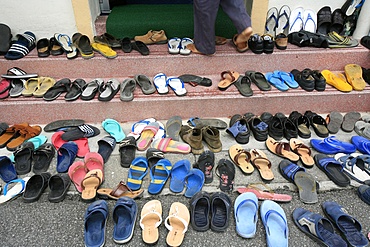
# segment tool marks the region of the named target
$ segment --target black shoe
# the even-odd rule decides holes
[[[288,140],[290,140],[292,138],[297,138],[298,136],[298,132],[297,128],[293,122],[288,118],[286,118],[283,123],[284,127],[284,137]]]
[[[260,116],[261,120],[267,124],[269,124],[273,117],[273,115],[271,113],[267,112],[263,112]]]
[[[307,116],[305,116],[300,113],[296,111],[294,111],[289,115],[289,119],[294,123],[297,128],[298,134],[301,138],[305,138],[306,139],[311,137],[311,132],[309,128],[310,126],[310,122]]]
[[[248,46],[251,51],[256,54],[262,54],[264,50],[264,42],[261,36],[257,34],[255,34],[251,36],[248,41]]]
[[[326,85],[326,80],[323,76],[320,71],[316,70],[313,70],[311,73],[311,74],[315,81],[315,89],[318,91],[325,91]]]
[[[294,69],[290,72],[294,75],[294,78],[300,86],[303,89],[307,91],[313,91],[315,88],[315,79],[312,77],[310,69],[305,69],[302,71],[301,72],[296,69]]]
[[[208,193],[204,191],[199,191],[191,198],[190,205],[190,210],[191,220],[190,220],[192,227],[194,230],[202,232],[203,231],[207,231],[210,227],[209,215],[210,209],[210,197]]]
[[[260,117],[254,117],[249,121],[249,125],[255,139],[258,141],[263,142],[261,141],[266,141],[268,137],[268,125],[264,122],[262,121]]]
[[[362,76],[365,81],[369,84],[370,84],[370,69],[362,68]]]
[[[263,52],[267,54],[269,54],[273,53],[275,42],[272,36],[268,34],[263,34],[261,38],[263,39]]]
[[[236,114],[231,118],[230,123],[230,127],[225,131],[228,133],[232,135],[238,143],[242,144],[246,144],[249,142],[250,132],[250,128],[249,128],[247,119],[239,114]]]
[[[271,120],[269,124],[268,131],[269,136],[278,141],[279,140],[281,140],[284,136],[284,129],[282,119],[278,117],[275,114]]]
[[[360,41],[361,45],[362,45],[368,49],[370,49],[370,36],[366,36],[362,37]]]
[[[217,192],[212,195],[211,200],[211,221],[210,223],[212,231],[221,232],[227,231],[226,230],[229,225],[231,206],[231,200],[227,194],[221,192]]]

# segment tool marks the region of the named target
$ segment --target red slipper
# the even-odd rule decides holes
[[[80,161],[76,161],[70,166],[68,170],[68,174],[71,180],[74,184],[77,190],[81,193],[83,189],[82,186],[82,182],[85,177],[87,173],[87,171],[84,162]]]
[[[90,151],[87,138],[79,138],[81,139],[74,140],[78,147],[77,157],[84,157],[87,153],[91,152]],[[52,143],[57,150],[65,143],[68,141],[65,141],[60,137],[66,132],[62,131],[56,131],[52,136]]]
[[[0,82],[0,94],[4,93],[6,91],[10,88],[10,80],[8,79],[3,78]]]
[[[251,192],[255,194],[259,200],[269,200],[281,202],[289,202],[292,200],[292,196],[285,194],[278,194],[273,192],[267,185],[263,184],[262,185],[269,191],[262,190],[258,188],[258,186],[251,184],[250,183],[247,187],[239,188],[236,190],[240,193],[242,193]]]

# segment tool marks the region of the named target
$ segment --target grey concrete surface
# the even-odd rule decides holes
[[[39,201],[32,203],[23,203],[22,198],[18,198],[0,205],[0,246],[84,246],[83,236],[84,230],[84,213],[89,204],[80,200],[80,196],[72,183],[65,201],[58,203],[50,203],[47,197],[49,189],[45,191]],[[266,149],[264,142],[258,142],[251,136],[249,143],[241,146],[248,150],[255,148],[261,149],[265,153],[272,163],[272,168],[275,179],[268,184],[275,192],[290,194],[294,199],[290,202],[281,204],[288,218],[289,230],[289,246],[318,246],[315,242],[298,230],[291,220],[291,214],[295,207],[302,207],[322,214],[321,203],[332,200],[337,202],[346,208],[348,212],[357,218],[362,223],[364,235],[370,231],[370,219],[368,215],[369,205],[360,200],[356,193],[359,183],[352,181],[350,186],[343,188],[337,186],[316,166],[306,171],[313,175],[320,185],[319,194],[319,202],[315,204],[303,204],[299,199],[296,187],[281,176],[278,170],[278,164],[282,159]],[[182,246],[266,246],[264,227],[259,218],[257,234],[253,239],[243,239],[236,234],[234,217],[230,214],[230,225],[225,233],[217,233],[210,230],[202,233],[194,231],[190,226]],[[175,194],[169,191],[168,183],[160,195],[153,196],[148,194],[146,190],[149,184],[149,174],[145,177],[142,187],[145,191],[143,198],[136,200],[140,211],[145,202],[154,199],[159,199],[163,205],[163,218],[167,217],[170,206],[176,200],[189,206],[189,200],[181,194]],[[126,180],[128,169],[120,167],[119,145],[118,143],[109,160],[104,166],[105,180],[101,187],[112,188],[121,180]],[[234,192],[229,195],[233,202],[238,195],[235,188],[245,186],[251,183],[262,183],[258,170],[249,175],[244,175],[237,167],[236,172]],[[221,130],[221,138],[223,145],[223,151],[215,154],[216,164],[222,158],[229,158],[228,149],[236,142],[225,130]],[[107,225],[106,242],[105,246],[116,246],[112,239],[113,226],[112,213],[115,201],[108,201],[110,213]],[[89,139],[90,151],[95,153],[98,149],[97,141],[109,134],[102,128],[101,123],[90,123],[99,128],[101,132],[98,136]],[[133,239],[125,246],[146,246],[141,239],[141,230],[137,219]],[[198,156],[191,154],[184,155],[174,154],[164,154],[173,164],[180,159],[188,159],[192,164],[196,162]],[[215,175],[213,182],[204,186],[203,190],[212,193],[218,191],[219,180]],[[167,230],[163,223],[160,229],[160,239],[156,246],[166,246],[166,240]],[[354,131],[350,133],[341,131],[335,136],[340,140],[349,142],[352,135],[357,135]],[[132,123],[120,123],[126,135],[130,132]],[[49,169],[50,174],[56,174],[56,158],[54,158]],[[0,155],[12,155],[4,148],[0,150]],[[41,134],[46,135],[49,143],[53,133],[42,132]],[[136,156],[145,156],[145,152],[137,151]],[[306,144],[310,146],[309,139],[302,139]],[[19,177],[32,176],[32,172]],[[313,138],[318,138],[311,128]],[[228,123],[229,118],[220,118]],[[167,120],[158,120],[165,124]],[[4,186],[4,182],[0,180],[0,185]],[[183,119],[183,124],[186,124],[186,119]],[[312,150],[314,155],[316,151]]]

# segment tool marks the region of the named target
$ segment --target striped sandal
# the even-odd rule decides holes
[[[14,42],[4,57],[9,60],[16,60],[24,57],[25,56],[32,50],[36,47],[36,36],[31,32],[28,31],[23,34],[17,34],[17,36],[18,40]]]

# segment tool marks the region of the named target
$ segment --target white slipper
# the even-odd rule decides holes
[[[356,157],[357,157],[363,154],[357,153],[353,153],[349,155],[343,153],[339,153],[334,156],[334,158],[342,164],[344,168],[344,172],[346,173],[352,178],[357,181],[362,183],[367,180],[370,180],[370,176],[367,171],[368,171],[368,164],[364,164],[363,160],[359,161],[356,161]]]
[[[141,120],[137,122],[132,125],[131,132],[126,136],[132,136],[137,140],[140,136],[140,135],[143,130],[149,123],[156,122],[156,119],[154,118],[146,118],[148,119]]]
[[[181,44],[180,46],[181,40],[181,39],[177,37],[173,37],[175,38],[171,38],[168,42],[168,49],[170,54],[179,54],[180,52]]]
[[[70,37],[68,35],[59,33],[55,33],[54,36],[54,37],[57,41],[62,47],[64,51],[68,52],[72,52],[73,50],[72,45],[72,41]]]
[[[290,16],[289,21],[289,25],[290,25],[289,29],[289,33],[298,32],[303,29],[303,17],[304,9],[301,7],[297,7],[299,8],[294,9]]]
[[[317,15],[313,10],[307,9],[305,9],[303,15],[303,22],[304,24],[303,29],[312,33],[316,33],[317,25]]]
[[[180,78],[176,77],[170,77],[167,79],[167,83],[170,88],[174,91],[177,96],[182,96],[186,94],[187,92],[185,88],[184,83]]]
[[[16,179],[9,182],[4,186],[3,195],[0,196],[0,204],[1,204],[8,201],[17,196],[23,193],[26,187],[26,185],[30,177],[26,177],[22,179]],[[13,183],[15,183],[15,184],[12,188],[8,190],[8,186]]]
[[[165,128],[162,122],[158,121],[156,121],[159,125],[159,129],[153,139],[154,140],[160,139],[166,137]]]
[[[192,39],[188,38],[184,38],[181,40],[180,47],[181,47],[180,50],[180,54],[183,55],[189,55],[191,52],[191,50],[187,49],[186,46],[190,44],[194,44],[194,41]]]
[[[278,15],[278,11],[277,8],[273,7],[269,9],[267,13],[265,25],[265,34],[269,34],[275,37],[275,32],[277,24]]]
[[[275,30],[276,35],[283,33],[287,35],[288,34],[289,24],[289,20],[291,12],[291,11],[289,7],[290,6],[284,5],[280,8],[277,20],[276,32]]]
[[[163,73],[159,73],[153,77],[153,82],[159,94],[167,94],[169,92],[167,84],[167,76]]]

